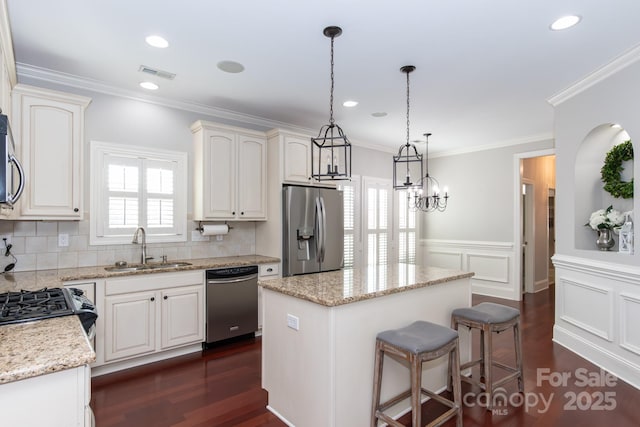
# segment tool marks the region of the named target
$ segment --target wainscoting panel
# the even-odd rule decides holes
[[[620,338],[620,346],[640,356],[640,294],[633,295],[627,294],[620,294],[620,323],[621,327]]]
[[[429,252],[430,265],[436,266],[444,268],[463,270],[463,255],[461,252],[439,251],[435,250]]]
[[[468,269],[475,272],[474,278],[478,280],[482,280],[494,282],[505,283],[509,283],[509,256],[501,255],[491,255],[475,253],[467,253],[467,261]]]
[[[612,336],[613,326],[613,295],[609,289],[575,281],[560,279],[561,284],[560,289],[562,293],[560,300],[562,305],[559,310],[560,318],[584,330],[609,341],[613,340]]]
[[[556,311],[553,340],[636,387],[640,388],[640,267],[557,254],[552,258],[556,272]]]
[[[419,245],[419,251],[418,256],[425,265],[444,268],[475,272],[471,280],[473,293],[515,300],[521,299],[520,282],[514,272],[514,245],[510,242],[458,241],[440,240],[420,240]]]

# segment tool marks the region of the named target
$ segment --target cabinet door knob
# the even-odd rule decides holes
[[[169,297],[165,295],[163,298],[165,299],[163,300],[167,300],[168,298]]]
[[[244,212],[241,212],[241,215],[244,215]]]
[[[78,208],[74,208],[73,211],[75,212],[79,212],[79,209]]]
[[[234,211],[233,210],[232,215],[235,215],[237,213]]]
[[[150,300],[152,302],[156,301],[155,300],[155,297],[151,297]]]
[[[267,271],[267,272],[271,272],[274,270],[272,268],[268,268]]]

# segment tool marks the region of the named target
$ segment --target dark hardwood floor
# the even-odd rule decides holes
[[[226,344],[203,352],[99,377],[92,379],[92,405],[96,418],[96,427],[137,427],[282,426],[286,425],[266,410],[267,394],[260,386],[261,341],[259,338]],[[516,393],[515,382],[505,385],[505,394],[513,402],[505,406],[498,406],[492,413],[477,405],[473,394],[469,394],[464,409],[464,427],[493,426],[507,427],[526,426],[640,426],[639,391],[620,380],[609,379],[610,385],[598,386],[592,383],[584,385],[584,377],[595,380],[603,378],[599,369],[585,360],[551,341],[554,311],[553,289],[535,294],[527,294],[521,303],[480,296],[472,297],[475,304],[486,300],[519,307],[522,313],[525,390],[524,396]],[[504,333],[495,338],[496,359],[508,363],[513,363],[512,334]],[[571,375],[566,383],[553,387],[538,369],[546,369],[553,379],[561,375]],[[423,405],[423,420],[428,420],[443,409],[429,402]],[[474,391],[467,384],[463,384],[463,394]],[[400,420],[410,425],[410,413]],[[369,420],[363,420],[361,426],[369,426]],[[454,420],[445,426],[455,426]]]

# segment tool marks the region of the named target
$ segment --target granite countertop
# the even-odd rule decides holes
[[[224,257],[182,260],[192,265],[178,267],[164,268],[136,271],[110,272],[105,270],[105,266],[86,267],[7,273],[0,275],[0,293],[9,291],[26,290],[36,290],[44,288],[60,287],[65,282],[80,280],[117,277],[131,275],[137,275],[206,269],[258,264],[279,263],[279,258],[256,255]],[[170,263],[176,261],[171,259]]]
[[[374,265],[357,269],[346,269],[328,272],[301,275],[260,281],[259,285],[267,289],[326,306],[332,307],[424,287],[472,277],[475,273],[432,267],[428,267],[400,263],[387,265]]]
[[[95,355],[79,320],[77,316],[67,316],[9,325],[0,326],[0,384],[6,383],[73,368],[91,363],[95,360]]]
[[[0,384],[6,383],[89,364],[95,360],[95,355],[77,316],[66,316],[23,323],[0,326]],[[66,282],[88,279],[96,279],[134,275],[173,272],[258,264],[279,263],[281,259],[257,255],[226,257],[185,260],[192,265],[187,266],[138,271],[118,272],[105,271],[104,266],[8,273],[0,275],[0,293],[13,291],[60,287]]]

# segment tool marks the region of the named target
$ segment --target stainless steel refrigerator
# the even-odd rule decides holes
[[[283,191],[283,276],[290,276],[300,274],[319,272],[339,269],[343,267],[343,243],[344,237],[343,192],[335,189],[294,186],[284,186]]]

